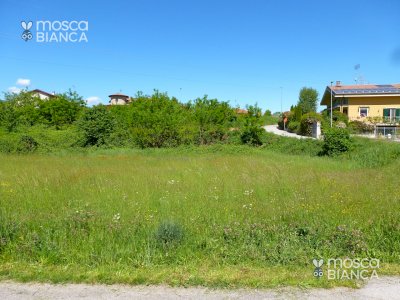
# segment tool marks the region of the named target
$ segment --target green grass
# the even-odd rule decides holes
[[[263,125],[271,125],[278,124],[279,118],[278,116],[271,116],[273,115],[269,116],[263,115],[262,120],[263,121]]]
[[[317,286],[328,287],[338,285],[356,286],[357,282],[318,280],[312,277],[313,267],[311,260],[316,257],[375,257],[381,260],[380,274],[400,274],[400,198],[397,175],[400,163],[395,157],[391,162],[378,167],[359,164],[357,160],[346,158],[335,159],[281,154],[264,148],[254,149],[247,147],[210,147],[146,150],[100,150],[83,154],[69,153],[46,155],[0,155],[0,278],[27,281],[123,283],[140,284],[201,285],[217,287],[268,287],[286,285]],[[160,224],[168,224],[173,241],[167,244],[160,236]]]

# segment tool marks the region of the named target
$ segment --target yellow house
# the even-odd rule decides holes
[[[339,81],[333,86],[327,86],[321,101],[320,105],[326,105],[329,113],[331,105],[331,96],[332,98],[332,109],[339,111],[345,114],[349,117],[349,120],[356,120],[368,122],[373,120],[377,123],[388,123],[393,124],[400,123],[400,84],[370,85],[342,85]]]

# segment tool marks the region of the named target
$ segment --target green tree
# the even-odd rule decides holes
[[[14,131],[17,127],[18,123],[18,118],[17,113],[13,106],[8,102],[0,102],[0,125],[5,128],[8,132]]]
[[[115,123],[110,113],[105,106],[99,105],[91,108],[87,108],[78,122],[78,127],[83,133],[84,138],[83,143],[84,146],[100,146],[106,144],[107,140],[112,132],[114,127]]]
[[[312,112],[316,112],[317,108],[318,98],[319,95],[317,90],[313,89],[314,88],[303,87],[300,91],[299,95],[299,99],[297,105],[297,106],[301,108],[302,114],[304,114]]]
[[[8,93],[5,94],[5,101],[2,106],[2,125],[9,131],[15,130],[19,125],[26,126],[31,126],[38,122],[40,117],[39,115],[38,106],[41,100],[37,97],[33,97],[32,94],[24,90],[19,93],[20,94]]]
[[[41,122],[50,125],[54,126],[58,129],[63,125],[71,124],[77,120],[80,114],[83,109],[84,101],[77,101],[69,98],[67,94],[63,94],[49,100],[40,101],[39,108],[39,113],[41,117]]]
[[[156,89],[152,96],[148,96],[138,95],[129,107],[130,113],[129,125],[134,142],[141,148],[154,147],[169,147],[178,145],[186,142],[187,135],[184,131],[187,121],[187,113],[182,105],[175,98],[171,98],[165,93],[160,93]]]
[[[211,143],[221,141],[234,119],[234,112],[227,102],[220,102],[216,99],[208,99],[206,95],[202,98],[198,98],[194,101],[189,103],[188,107],[191,111],[194,122],[197,129],[197,142],[202,145]]]
[[[243,144],[247,144],[255,146],[259,146],[262,145],[262,134],[266,131],[261,127],[262,123],[261,114],[261,109],[256,106],[248,106],[247,109],[248,113],[244,116],[244,124],[243,128],[241,132],[241,140]]]

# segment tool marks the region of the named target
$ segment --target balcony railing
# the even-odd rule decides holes
[[[394,116],[390,117],[386,116],[384,117],[383,118],[383,123],[400,123],[400,116]]]

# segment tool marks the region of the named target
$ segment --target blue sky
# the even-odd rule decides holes
[[[362,1],[338,1],[200,0],[130,0],[96,1],[0,0],[0,91],[14,90],[28,85],[29,89],[39,88],[48,91],[65,92],[71,87],[86,99],[107,103],[109,94],[119,92],[134,95],[138,90],[149,93],[155,88],[185,101],[206,95],[241,107],[256,103],[265,110],[281,111],[281,89],[284,111],[297,102],[299,89],[304,86],[315,87],[321,95],[330,81],[340,80],[345,84],[353,84],[357,73],[353,66],[360,64],[358,75],[362,75],[367,83],[400,83],[400,0]],[[19,22],[23,21],[87,20],[89,24],[87,35],[88,42],[74,43],[39,43],[33,40],[24,42],[21,37],[23,30]]]

